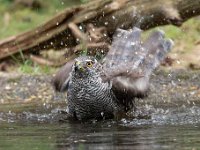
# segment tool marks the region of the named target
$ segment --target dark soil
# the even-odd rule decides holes
[[[5,109],[4,105],[5,106],[9,104],[21,105],[38,104],[46,105],[47,104],[51,104],[56,105],[60,103],[65,103],[66,98],[65,93],[56,93],[52,87],[51,80],[52,76],[48,75],[27,75],[0,73],[0,107],[1,110]],[[148,97],[143,100],[136,101],[141,104],[145,103],[157,105],[173,105],[175,106],[179,104],[194,105],[199,103],[200,97],[200,71],[191,71],[183,70],[167,71],[159,70],[152,76],[150,89]]]

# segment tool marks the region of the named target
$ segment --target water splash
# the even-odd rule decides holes
[[[149,125],[178,125],[195,124],[200,123],[200,107],[196,106],[193,106],[187,107],[184,105],[178,108],[175,107],[163,109],[164,108],[155,108],[151,105],[148,105],[144,107],[146,108],[132,115],[135,117],[132,119],[127,119],[123,118],[121,121],[121,125],[126,126],[130,126]]]

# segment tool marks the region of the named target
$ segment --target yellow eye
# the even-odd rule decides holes
[[[88,67],[92,67],[93,65],[92,61],[88,61],[86,64]]]

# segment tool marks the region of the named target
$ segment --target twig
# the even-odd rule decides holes
[[[102,51],[103,49],[103,52],[107,52],[109,50],[110,46],[110,44],[104,42],[100,42],[98,43],[88,43],[87,48],[90,52],[93,50],[97,51],[100,50]],[[80,53],[83,49],[83,45],[81,44],[78,45],[70,49],[67,48],[66,52],[65,57],[68,58],[72,55],[74,55]]]
[[[57,62],[51,61],[42,57],[36,56],[31,54],[30,57],[30,58],[32,61],[37,63],[37,64],[49,66],[56,67],[61,66],[67,62],[69,60],[62,60],[59,62]]]
[[[68,24],[69,29],[71,30],[73,35],[78,39],[79,39],[84,43],[88,42],[87,41],[87,38],[85,34],[79,30],[79,29],[76,24],[75,24],[72,22]]]
[[[95,25],[91,24],[88,24],[86,29],[89,37],[89,41],[92,42],[97,42],[95,43],[105,41],[106,36],[107,38],[106,28],[104,27],[99,27],[97,28],[93,26]]]
[[[104,42],[99,42],[101,43],[90,43],[87,45],[87,49],[101,49],[99,48],[104,49],[108,49],[109,48],[109,44]],[[75,53],[79,53],[78,52],[82,51],[82,45],[78,44],[80,45],[78,45],[73,48],[72,47],[72,51]]]

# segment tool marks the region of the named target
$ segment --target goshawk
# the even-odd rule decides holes
[[[146,95],[149,88],[149,82],[150,76],[155,68],[159,66],[160,62],[164,59],[166,55],[172,47],[173,43],[170,39],[165,39],[163,31],[159,30],[154,31],[143,43],[141,40],[141,30],[135,27],[130,31],[118,29],[113,38],[113,42],[110,50],[107,54],[104,59],[99,62],[93,57],[89,56],[81,56],[63,66],[53,79],[55,89],[59,91],[67,91],[67,106],[69,115],[79,120],[110,118],[115,117],[118,113],[125,112],[125,113],[134,107],[134,98],[138,97],[142,97]]]

